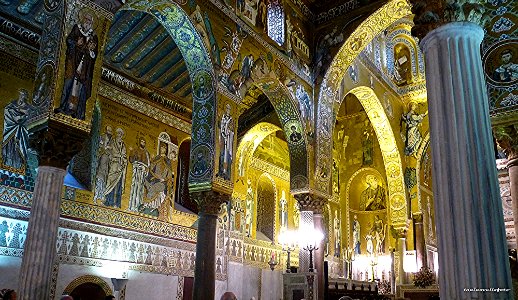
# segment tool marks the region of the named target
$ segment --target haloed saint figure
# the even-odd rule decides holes
[[[78,119],[85,120],[86,103],[92,92],[92,83],[94,67],[98,52],[98,38],[95,31],[95,25],[94,16],[90,11],[82,10],[79,14],[79,24],[75,24],[66,39],[66,51],[64,83],[61,100],[60,107],[55,110],[55,113],[63,113]]]
[[[33,107],[28,102],[28,91],[24,89],[20,89],[18,99],[12,100],[4,109],[4,123],[2,145],[2,154],[3,164],[18,169],[25,167],[27,154],[28,139],[29,135],[26,126],[30,111]]]

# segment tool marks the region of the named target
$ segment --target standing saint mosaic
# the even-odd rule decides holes
[[[78,13],[78,23],[75,24],[66,39],[65,75],[63,88],[60,105],[55,111],[55,113],[63,113],[78,119],[85,120],[86,104],[92,93],[92,84],[94,67],[98,54],[98,38],[95,30],[97,26],[94,13],[85,8]]]
[[[24,89],[20,89],[18,99],[12,100],[4,109],[4,121],[2,145],[2,158],[4,166],[11,167],[17,169],[21,169],[25,167],[27,159],[27,151],[29,136],[26,125],[32,106],[28,102],[28,91]]]
[[[129,162],[132,164],[132,175],[130,195],[129,202],[129,210],[137,212],[141,203],[144,192],[144,181],[148,173],[150,165],[150,155],[146,147],[146,141],[144,137],[140,136],[137,140],[137,149],[130,148]]]
[[[124,140],[125,131],[118,126],[115,131],[115,137],[108,146],[108,169],[105,183],[104,184],[104,205],[120,208],[121,206],[122,195],[125,187],[126,169],[128,163],[126,146]]]
[[[230,180],[231,178],[232,163],[233,159],[234,130],[235,126],[234,124],[234,120],[231,115],[231,108],[230,104],[226,104],[225,108],[225,112],[221,118],[220,125],[220,136],[219,141],[220,147],[220,151],[219,168],[218,175],[226,180]]]
[[[404,135],[402,135],[403,139],[405,143],[405,147],[404,151],[406,156],[416,155],[420,145],[422,141],[422,136],[419,130],[419,127],[422,123],[428,112],[421,114],[417,112],[417,102],[409,102],[409,111],[402,115],[401,122],[402,126],[404,124],[406,128],[404,130]]]

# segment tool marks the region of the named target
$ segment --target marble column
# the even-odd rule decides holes
[[[515,236],[518,236],[518,160],[518,156],[508,161],[507,168],[508,168],[510,189],[512,204],[514,227]],[[517,238],[517,249],[518,247],[518,237]]]
[[[18,299],[47,299],[50,294],[52,266],[56,255],[56,246],[60,209],[61,197],[64,179],[66,171],[63,169],[47,166],[40,166],[38,169],[38,175],[33,193],[31,209],[27,232],[27,236],[24,248],[24,253],[20,272],[18,294]]]
[[[481,20],[480,10],[484,7],[475,3],[459,3],[459,8],[451,6],[454,11],[439,11],[426,1],[418,1],[421,6],[414,6],[416,26],[412,30],[413,34],[425,33],[421,40],[420,45],[424,53],[426,69],[426,84],[428,97],[430,132],[432,151],[435,210],[439,259],[439,283],[441,299],[512,299],[512,289],[503,218],[502,205],[499,192],[489,116],[488,100],[480,54],[480,45],[485,33],[481,27],[472,22],[447,22],[462,15],[465,20]],[[511,289],[511,292],[500,292],[464,291],[470,288],[490,288]],[[434,21],[427,17],[428,9],[437,14],[442,23],[433,25],[425,23]]]
[[[195,192],[191,193],[191,197],[197,202],[199,210],[198,219],[198,225],[196,251],[195,268],[193,294],[193,300],[202,300],[215,299],[216,261],[216,239],[217,217],[220,210],[221,204],[229,199],[228,195],[223,194],[213,191],[204,191],[202,192]]]
[[[301,226],[309,226],[314,228],[322,233],[326,232],[325,231],[322,214],[324,206],[327,200],[324,198],[312,195],[308,193],[294,195],[301,208]],[[313,262],[314,268],[317,273],[317,287],[318,291],[316,295],[319,300],[324,298],[324,256],[325,244],[323,239],[317,246],[318,250],[313,251]],[[299,255],[299,265],[301,269],[300,272],[307,272],[309,267],[309,256],[308,251],[301,249]]]
[[[426,260],[426,247],[424,238],[423,213],[414,213],[413,216],[414,227],[415,239],[414,238],[417,258],[417,269],[419,270],[423,267],[427,267]]]
[[[19,277],[18,299],[28,300],[49,298],[51,286],[51,275],[57,252],[56,247],[61,201],[65,171],[69,161],[82,148],[83,136],[75,135],[64,127],[59,129],[51,128],[46,128],[32,134],[30,142],[31,148],[38,153],[39,163],[35,187],[33,193],[27,234]]]
[[[407,228],[405,227],[400,227],[398,228],[393,228],[393,235],[396,240],[397,244],[397,246],[396,244],[399,259],[398,264],[397,283],[396,281],[397,285],[404,284],[406,283],[406,274],[403,267],[404,255],[405,252],[407,248],[406,245],[406,240]]]
[[[317,299],[324,299],[324,262],[325,244],[323,239],[318,246],[318,250],[315,251],[314,256],[314,263],[317,274],[317,289],[318,287]],[[314,224],[314,228],[319,231],[323,233],[325,232],[323,221],[323,216],[321,211],[316,211],[313,216]]]
[[[513,124],[509,125],[503,126],[498,126],[493,129],[495,138],[498,144],[503,150],[507,158],[507,165],[506,165],[509,176],[509,182],[512,205],[514,228],[516,234],[518,231],[518,128]]]

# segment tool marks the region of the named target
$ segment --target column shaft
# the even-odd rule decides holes
[[[317,274],[317,287],[318,291],[317,295],[317,299],[324,299],[324,256],[325,244],[323,239],[318,246],[318,250],[315,251],[314,256],[314,263]],[[325,232],[323,221],[323,215],[320,213],[316,213],[313,215],[314,227],[315,229],[323,233]]]
[[[513,217],[514,223],[514,228],[515,236],[518,236],[518,158],[514,158],[508,162],[509,182],[510,186],[510,190],[512,202]],[[517,240],[517,244],[516,248],[518,248],[518,237]]]
[[[414,226],[415,240],[414,238],[417,258],[417,267],[419,271],[422,267],[427,267],[426,260],[426,249],[424,237],[424,229],[422,217],[422,213],[418,215],[414,215]]]
[[[37,178],[33,194],[31,209],[27,231],[27,238],[25,243],[19,280],[18,298],[23,300],[44,299],[48,299],[50,294],[51,280],[51,275],[56,253],[56,244],[59,220],[61,196],[66,171],[59,168],[47,166],[39,166],[38,171]]]
[[[304,250],[303,247],[300,247],[299,252],[299,272],[308,272],[309,268],[309,255],[308,251]],[[306,228],[314,227],[313,212],[311,211],[301,211],[300,222],[300,223],[299,227]]]
[[[222,203],[229,200],[229,196],[218,192],[210,191],[191,192],[191,197],[197,202],[199,210],[195,266],[193,300],[210,300],[215,299],[216,261],[216,240],[217,218]]]
[[[194,291],[193,300],[204,300],[215,299],[215,266],[216,244],[216,234],[217,216],[212,214],[201,213],[199,214],[198,225],[195,266]]]
[[[435,211],[438,241],[440,297],[446,299],[512,299],[511,293],[503,292],[498,293],[464,292],[464,288],[512,288],[505,239],[505,234],[501,201],[499,193],[488,107],[488,101],[480,55],[480,44],[484,35],[483,31],[477,24],[466,22],[454,22],[442,26],[428,33],[421,43],[425,57],[430,126],[430,135],[432,150]]]
[[[405,284],[406,282],[406,274],[403,267],[404,255],[404,254],[406,250],[406,238],[404,237],[399,237],[398,240],[398,253],[399,257],[398,268],[398,284]]]

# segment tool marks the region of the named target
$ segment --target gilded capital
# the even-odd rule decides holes
[[[431,31],[441,26],[451,22],[470,22],[478,24],[483,28],[487,17],[484,15],[486,11],[482,1],[478,0],[409,0],[412,7],[411,10],[414,15],[414,25],[412,29],[412,35],[420,39],[424,38]]]
[[[509,161],[513,160],[518,158],[518,128],[514,125],[510,125],[508,126],[498,126],[493,128],[493,132],[497,143],[503,150]]]
[[[423,213],[421,212],[416,212],[418,213],[413,213],[413,219],[414,223],[423,223]]]
[[[391,226],[391,232],[392,236],[396,239],[402,238],[406,238],[407,236],[408,226],[403,226],[399,227]]]
[[[206,214],[214,215],[218,215],[222,203],[229,201],[230,195],[211,190],[206,191],[198,191],[190,193],[190,197],[195,200],[198,205],[199,211]]]

